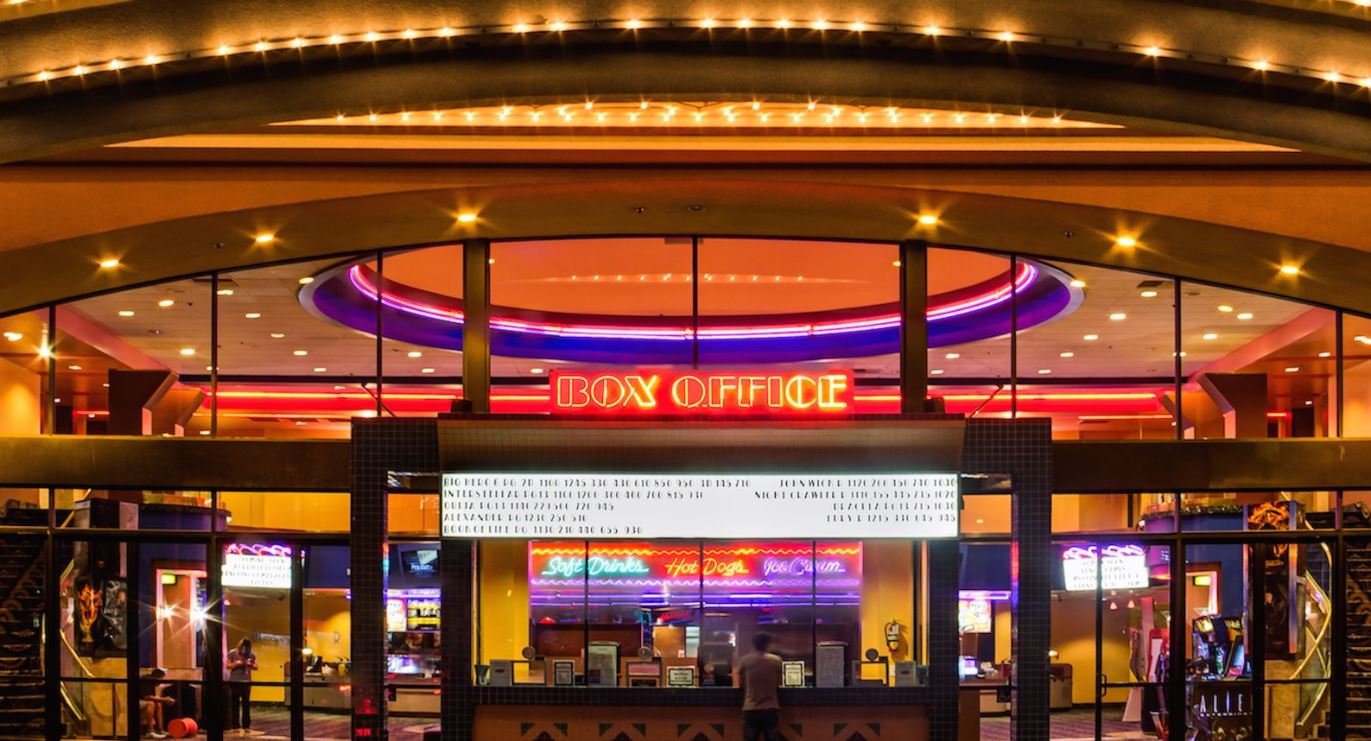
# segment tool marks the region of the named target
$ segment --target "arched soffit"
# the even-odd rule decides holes
[[[52,14],[6,24],[6,51],[0,66],[0,162],[145,137],[419,105],[486,105],[503,101],[682,95],[828,99],[853,103],[955,105],[1010,112],[1050,110],[1081,118],[1256,141],[1363,160],[1371,159],[1370,58],[1364,54],[1371,24],[1357,12],[1334,13],[1265,2],[1198,3],[1179,0],[1039,0],[909,3],[877,0],[759,9],[724,3],[659,0],[630,7],[606,0],[540,8],[497,0],[453,4],[406,0],[383,3],[273,0],[227,3],[151,0]]]
[[[1193,221],[1044,201],[891,187],[814,185],[739,178],[692,181],[646,175],[607,182],[420,191],[304,203],[173,220],[15,250],[6,254],[6,283],[0,315],[66,299],[198,274],[272,262],[389,248],[439,244],[467,238],[524,239],[622,235],[764,236],[894,242],[922,238],[934,243],[1104,264],[1238,287],[1371,314],[1371,296],[1353,276],[1371,275],[1371,252]],[[1137,240],[1136,247],[1120,247],[1115,240],[1124,234]],[[1301,270],[1297,276],[1282,275],[1280,266],[1294,264]],[[936,226],[920,225],[919,215],[937,215]],[[118,267],[100,268],[100,261],[118,259]]]

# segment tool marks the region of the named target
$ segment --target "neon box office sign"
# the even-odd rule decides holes
[[[947,473],[832,474],[828,473],[753,474],[445,473],[442,480],[441,535],[447,538],[669,538],[775,540],[956,538],[959,532],[958,475]]]
[[[594,372],[590,373],[555,371],[550,376],[552,412],[559,414],[588,415],[759,415],[816,416],[849,414],[853,399],[853,376],[850,370],[815,372],[689,372],[638,370],[630,372]]]

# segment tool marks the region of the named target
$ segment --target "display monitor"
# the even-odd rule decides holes
[[[418,578],[435,578],[438,574],[439,562],[438,557],[440,552],[435,548],[424,548],[404,551],[400,555],[402,567],[406,574]]]

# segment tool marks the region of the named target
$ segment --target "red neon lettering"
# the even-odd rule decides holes
[[[848,371],[773,373],[582,373],[556,371],[551,375],[552,407],[559,412],[585,414],[663,413],[672,414],[831,414],[850,411],[853,391],[852,375]]]

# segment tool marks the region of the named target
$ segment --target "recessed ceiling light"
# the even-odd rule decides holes
[[[942,375],[944,374],[944,370],[940,369],[934,369],[930,371],[931,376],[932,375]]]
[[[200,430],[198,434],[202,436],[206,436],[210,435],[210,430]]]
[[[1112,321],[1121,321],[1126,319],[1127,317],[1126,313],[1120,312],[1116,312],[1109,315],[1109,319]]]
[[[946,353],[945,358],[949,360],[953,360],[958,359],[961,357],[959,353],[954,352]]]
[[[217,290],[217,295],[224,296],[230,296],[234,295],[234,289],[230,288],[222,288]]]
[[[1073,358],[1075,355],[1075,353],[1070,351],[1066,351],[1059,353],[1059,357],[1064,358]]]
[[[6,331],[3,335],[8,341],[15,342],[23,339],[23,334],[19,332],[13,331]]]
[[[1371,337],[1364,335],[1358,335],[1354,337],[1354,341],[1363,344],[1371,344]]]
[[[936,226],[939,222],[939,216],[932,214],[921,214],[917,220],[920,225],[927,226]]]
[[[1070,281],[1070,286],[1076,288],[1082,288],[1086,286],[1085,280],[1078,279],[1074,279]]]
[[[359,415],[364,418],[373,418],[377,416],[377,412],[375,410],[370,409],[366,410],[362,410]]]
[[[1116,238],[1115,243],[1118,246],[1122,248],[1131,248],[1136,247],[1138,243],[1135,237],[1128,235],[1121,235]]]
[[[1045,369],[1040,369],[1036,372],[1040,375],[1047,375],[1052,373],[1052,370],[1044,368]]]
[[[1145,290],[1140,293],[1140,297],[1147,298],[1153,298],[1158,296],[1158,292],[1154,290]]]
[[[1249,312],[1245,312],[1243,313],[1239,313],[1236,318],[1239,320],[1250,320],[1255,316]]]
[[[116,258],[107,258],[99,261],[99,267],[103,269],[111,269],[120,266],[120,260]]]
[[[1230,313],[1234,311],[1233,307],[1229,305],[1219,305],[1217,308],[1218,311],[1225,313]]]
[[[307,356],[309,351],[302,349],[297,349],[293,351],[293,355],[299,357]]]
[[[189,347],[181,348],[179,352],[181,356],[188,357],[194,356],[196,352],[195,348]]]
[[[244,315],[246,319],[257,319],[261,318],[262,314],[258,312],[249,312]]]
[[[167,308],[173,306],[175,302],[171,299],[162,299],[157,302],[157,306],[161,308]]]
[[[406,354],[410,358],[419,358],[424,354],[420,351],[410,351]]]
[[[131,310],[121,310],[117,312],[118,316],[123,317],[131,317],[135,316],[135,311]]]
[[[431,374],[435,373],[435,368],[423,368],[419,371],[423,374]]]
[[[1298,366],[1291,366],[1284,369],[1286,373],[1294,373],[1299,372],[1301,368]]]
[[[474,223],[477,219],[477,215],[473,212],[462,212],[457,217],[457,221],[461,223]]]
[[[83,366],[76,364],[72,364],[67,366],[68,370],[75,371],[79,371],[83,370]]]
[[[313,276],[304,276],[299,279],[298,283],[302,285],[306,285],[310,284],[316,280]]]
[[[1331,357],[1332,353],[1327,351],[1323,351],[1323,352],[1318,353],[1318,357],[1322,358],[1326,358]]]
[[[319,366],[321,367],[315,367],[312,369],[314,373],[325,373],[328,369],[325,367]]]
[[[272,243],[275,239],[275,235],[271,233],[262,233],[254,236],[254,241],[256,244],[263,245]]]
[[[1202,340],[1210,341],[1218,339],[1219,335],[1216,333],[1207,333],[1202,336]]]
[[[1280,267],[1280,271],[1283,275],[1292,276],[1298,275],[1301,269],[1297,266],[1292,264],[1287,264]]]
[[[333,386],[334,391],[335,390],[345,390],[347,386],[340,384],[338,384]]]
[[[536,375],[540,375],[544,373],[546,369],[539,367],[530,368],[530,373]]]
[[[1099,338],[1099,334],[1085,334],[1082,339],[1085,341],[1097,341]]]
[[[270,337],[274,339],[280,339],[285,338],[286,334],[282,332],[270,332]]]

